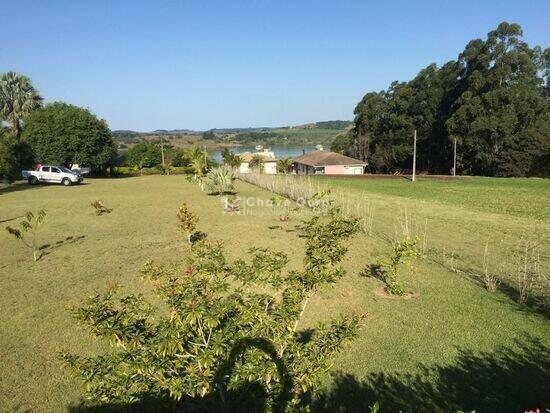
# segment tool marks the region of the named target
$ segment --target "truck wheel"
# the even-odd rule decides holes
[[[65,186],[70,186],[71,184],[71,183],[70,179],[66,178],[65,178],[62,180],[62,184]]]
[[[31,185],[36,185],[38,183],[38,179],[34,176],[30,176],[28,179],[28,183]]]

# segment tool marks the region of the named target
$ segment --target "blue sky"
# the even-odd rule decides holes
[[[355,105],[366,92],[383,89],[393,80],[407,80],[431,62],[441,63],[455,58],[469,40],[483,37],[501,21],[517,22],[523,27],[526,42],[548,47],[550,38],[550,1],[403,1],[218,1],[127,1],[123,0],[63,1],[0,1],[0,72],[14,70],[30,76],[46,101],[61,100],[88,108],[107,121],[112,129],[129,129],[145,131],[156,129],[267,126],[293,125],[313,121],[352,118]]]

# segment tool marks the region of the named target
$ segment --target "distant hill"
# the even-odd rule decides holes
[[[264,132],[291,129],[311,129],[315,128],[326,129],[346,129],[352,125],[352,121],[340,120],[332,120],[330,121],[323,121],[293,126],[267,127],[254,127],[232,128],[213,128],[211,131],[224,134],[231,133]],[[147,132],[128,130],[112,130],[112,136],[138,136],[161,135],[173,135],[198,134],[206,132],[188,129],[173,129],[171,130],[159,129],[153,131]]]
[[[181,143],[187,145],[201,141],[205,141],[211,145],[222,144],[232,144],[236,145],[251,144],[273,144],[277,143],[292,144],[317,144],[330,145],[334,137],[352,125],[352,121],[333,120],[309,123],[295,126],[267,127],[227,128],[216,128],[206,131],[195,131],[188,129],[174,129],[170,130],[160,129],[149,132],[141,132],[129,130],[113,130],[112,134],[115,141],[129,145],[133,144],[139,139],[153,139],[161,137],[168,137],[174,144]]]
[[[328,121],[316,122],[316,124],[315,124],[317,128],[330,129],[345,129],[352,126],[353,122],[352,121],[334,120],[332,121]]]
[[[114,136],[138,136],[161,135],[177,135],[190,134],[201,133],[188,129],[182,129],[166,130],[161,129],[148,132],[141,132],[129,130],[114,130],[110,132]]]

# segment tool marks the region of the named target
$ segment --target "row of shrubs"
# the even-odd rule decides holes
[[[143,168],[139,169],[134,167],[124,166],[113,167],[111,171],[111,176],[116,177],[143,176],[144,175],[162,175],[171,174],[175,175],[188,174],[192,174],[194,170],[191,166],[166,166],[158,165],[158,166],[147,168]]]

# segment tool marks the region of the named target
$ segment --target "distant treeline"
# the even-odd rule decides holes
[[[325,121],[292,127],[288,126],[276,127],[228,128],[217,129],[217,128],[202,132],[199,132],[186,129],[164,130],[157,130],[150,132],[138,132],[130,130],[116,130],[112,132],[113,138],[117,141],[126,144],[134,143],[141,138],[153,138],[157,137],[174,138],[179,138],[187,136],[200,136],[206,140],[225,142],[229,141],[237,143],[253,143],[260,142],[281,143],[285,142],[302,143],[319,140],[319,136],[313,132],[307,136],[302,136],[299,132],[305,129],[314,129],[343,130],[354,124],[350,121],[335,120],[333,121]]]
[[[333,120],[335,121],[326,121],[318,122],[315,124],[317,128],[330,129],[345,129],[353,125],[353,122],[349,121],[337,120]]]
[[[521,39],[523,32],[518,24],[501,23],[496,30],[490,32],[485,40],[471,40],[456,61],[449,61],[439,68],[434,63],[421,70],[415,78],[408,82],[393,82],[386,91],[367,93],[355,108],[354,126],[349,132],[340,134],[333,142],[333,149],[368,161],[371,170],[377,172],[391,172],[397,169],[410,169],[412,161],[413,130],[418,130],[417,167],[433,173],[449,173],[453,164],[453,145],[457,144],[457,173],[464,174],[496,176],[550,176],[550,85],[550,49],[531,48]]]

